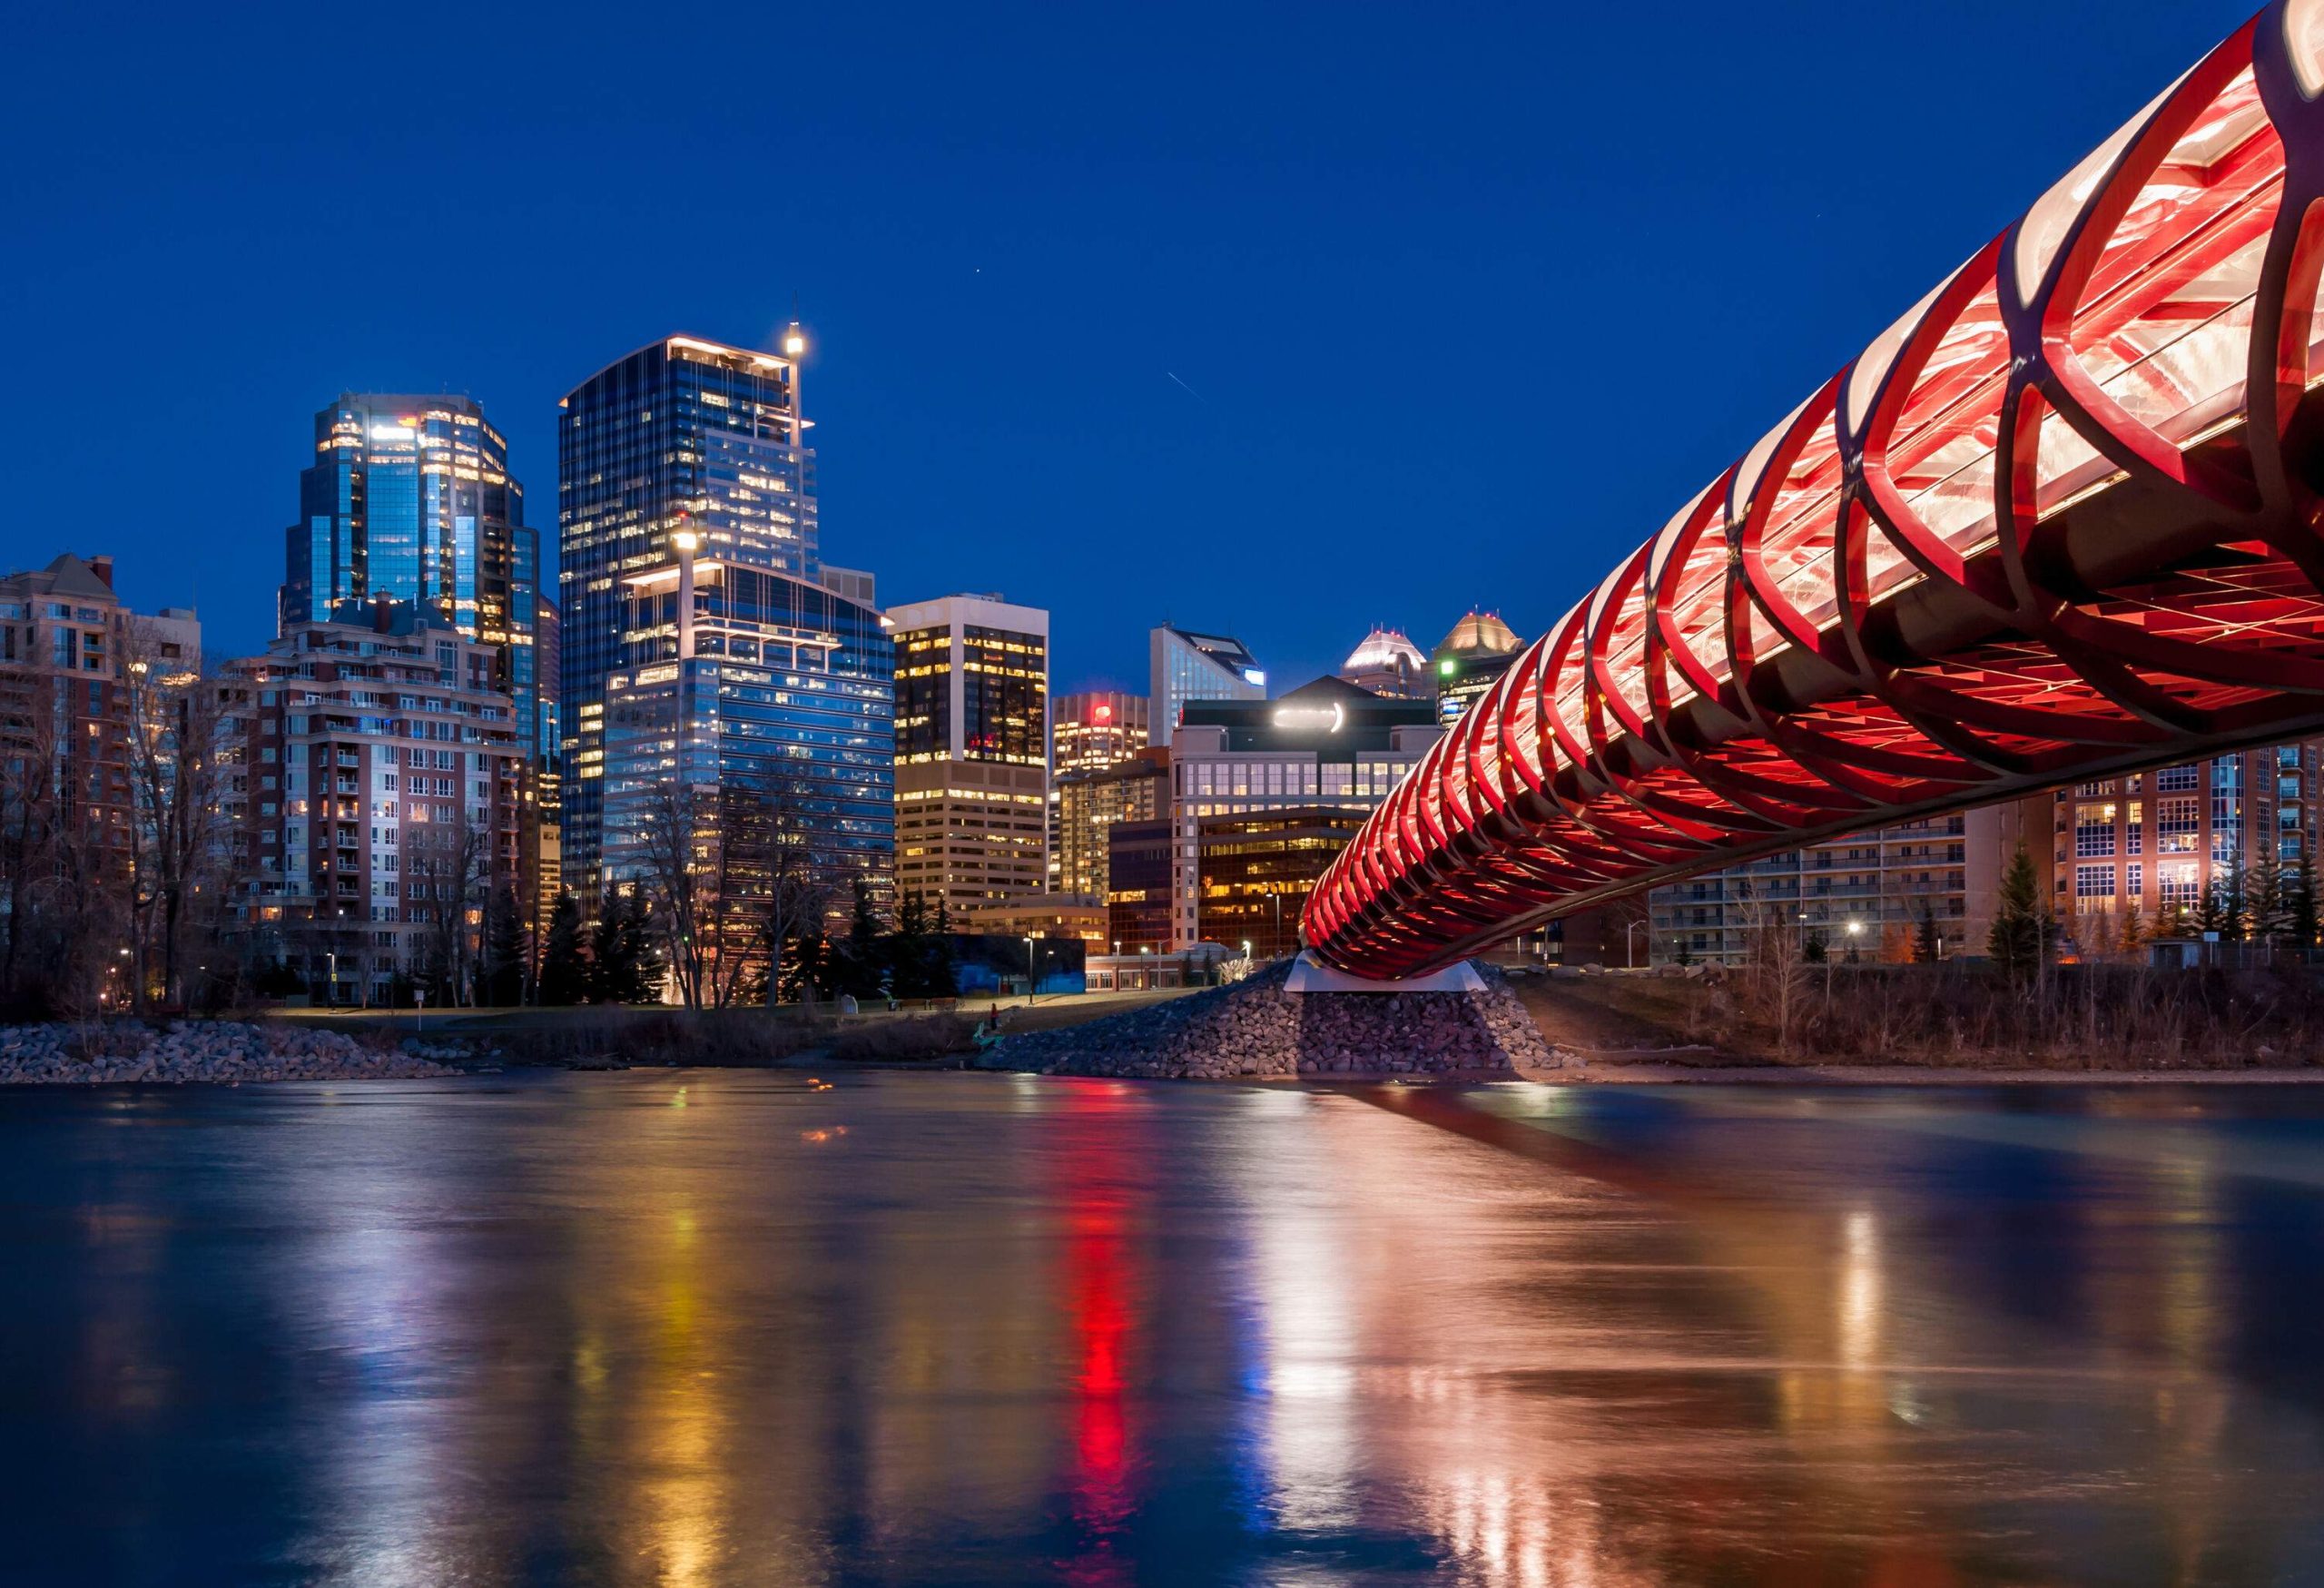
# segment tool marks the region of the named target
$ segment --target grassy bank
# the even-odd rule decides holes
[[[1519,995],[1551,1044],[1597,1059],[1691,1067],[1839,1065],[1969,1070],[2138,1073],[2306,1069],[2324,1064],[2324,984],[2307,968],[2181,972],[2106,965],[2058,966],[2018,983],[1984,966],[1797,965],[1760,975],[1529,977],[1517,981]]]
[[[998,1011],[1005,1030],[1015,1032],[1059,1029],[1175,997],[1173,992],[1049,996],[1028,1003],[1024,998],[962,1000],[931,1009],[871,1010],[842,1017],[832,1005],[694,1011],[661,1006],[596,1006],[452,1010],[429,1012],[345,1010],[275,1011],[266,1018],[284,1023],[324,1028],[385,1041],[417,1037],[428,1044],[457,1044],[507,1064],[608,1069],[618,1065],[754,1068],[812,1062],[941,1063],[970,1053],[975,1025]]]

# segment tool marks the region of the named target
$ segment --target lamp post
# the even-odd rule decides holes
[[[336,1001],[336,952],[328,950],[326,954],[329,969],[326,993],[326,1008],[334,1008]]]
[[[1635,933],[1642,928],[1649,926],[1649,922],[1643,921],[1633,921],[1626,923],[1626,969],[1635,969]]]
[[[1035,938],[1028,934],[1023,940],[1028,947],[1028,1008],[1031,1007],[1035,1000],[1038,972],[1035,962]]]
[[[1858,961],[1857,942],[1865,929],[1862,920],[1851,918],[1846,923],[1846,932],[1849,937],[1848,962],[1853,964]]]

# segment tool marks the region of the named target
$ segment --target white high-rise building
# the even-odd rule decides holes
[[[1266,675],[1246,647],[1232,637],[1192,632],[1166,625],[1150,630],[1150,699],[1153,712],[1149,742],[1156,746],[1168,745],[1185,704],[1191,700],[1262,700],[1266,698]]]

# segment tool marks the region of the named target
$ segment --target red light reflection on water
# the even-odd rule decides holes
[[[1068,1425],[1072,1462],[1068,1484],[1073,1519],[1086,1541],[1082,1556],[1067,1564],[1070,1581],[1095,1584],[1128,1581],[1129,1563],[1114,1550],[1136,1506],[1129,1384],[1137,1341],[1134,1298],[1139,1287],[1138,1262],[1132,1243],[1128,1189],[1145,1158],[1141,1105],[1116,1082],[1070,1081],[1058,1135],[1056,1201],[1064,1218],[1062,1300],[1073,1365],[1069,1382]]]

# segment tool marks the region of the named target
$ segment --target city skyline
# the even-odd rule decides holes
[[[13,346],[61,380],[0,397],[0,466],[30,524],[17,563],[55,543],[115,554],[138,605],[198,604],[223,649],[248,653],[270,637],[269,601],[233,574],[286,521],[307,416],[341,389],[467,393],[507,432],[519,478],[551,478],[556,397],[624,350],[677,330],[768,349],[794,314],[807,324],[831,529],[895,599],[991,587],[1056,614],[1059,690],[1139,686],[1139,633],[1160,622],[1245,635],[1283,686],[1328,674],[1374,621],[1426,638],[1476,604],[1537,635],[1574,598],[1556,570],[1603,560],[1857,349],[1862,328],[1925,288],[1930,263],[2002,220],[1995,194],[2038,191],[2239,15],[2233,6],[2071,3],[2011,21],[2019,56],[2073,48],[2074,77],[1995,123],[1891,124],[1876,83],[1831,70],[1833,62],[1993,27],[1979,5],[1757,36],[1756,24],[1681,5],[1691,40],[1661,97],[1680,105],[1744,74],[1763,86],[1731,147],[1704,143],[1699,120],[1640,126],[1622,81],[1590,68],[1629,31],[1620,19],[1516,19],[1494,53],[1378,19],[1347,19],[1324,51],[1292,19],[1256,18],[1221,52],[1202,27],[1150,40],[1111,20],[885,28],[876,44],[840,17],[735,18],[734,47],[808,66],[877,59],[881,95],[824,70],[790,72],[781,115],[754,96],[643,105],[592,90],[626,44],[585,14],[545,41],[518,16],[478,28],[479,62],[539,57],[489,98],[426,86],[386,113],[406,43],[345,39],[327,92],[287,69],[350,22],[282,37],[245,17],[103,40],[61,15],[30,19],[10,110],[19,145],[46,152],[21,176]],[[350,221],[290,200],[326,169],[423,169],[451,147],[482,152],[502,180],[423,199],[382,186],[358,211],[363,227],[491,225],[537,243],[583,201],[603,208],[587,249],[470,251],[458,268],[352,293],[313,257],[353,245]],[[207,371],[222,400],[183,406],[128,459],[92,428],[64,424],[128,359]],[[1715,374],[1699,369],[1689,316],[1585,312],[1683,281],[1690,312],[1726,325],[1738,345]],[[69,492],[99,464],[132,501],[197,473],[212,488],[162,514],[93,515]],[[2011,53],[1942,44],[1942,64],[1963,95],[2019,99]],[[736,268],[706,269],[660,216],[714,212]],[[103,49],[120,115],[89,116],[76,64]],[[781,146],[771,198],[734,203],[725,175]],[[1704,202],[1718,208],[1732,245],[1704,272],[1693,240]],[[1412,395],[1384,446],[1370,394],[1385,384]],[[1690,392],[1679,427],[1624,424],[1623,413],[1668,415],[1674,378]],[[182,539],[222,549],[199,575],[162,553]],[[172,243],[166,269],[149,268],[155,228]],[[1968,164],[1978,183],[1929,180]]]

